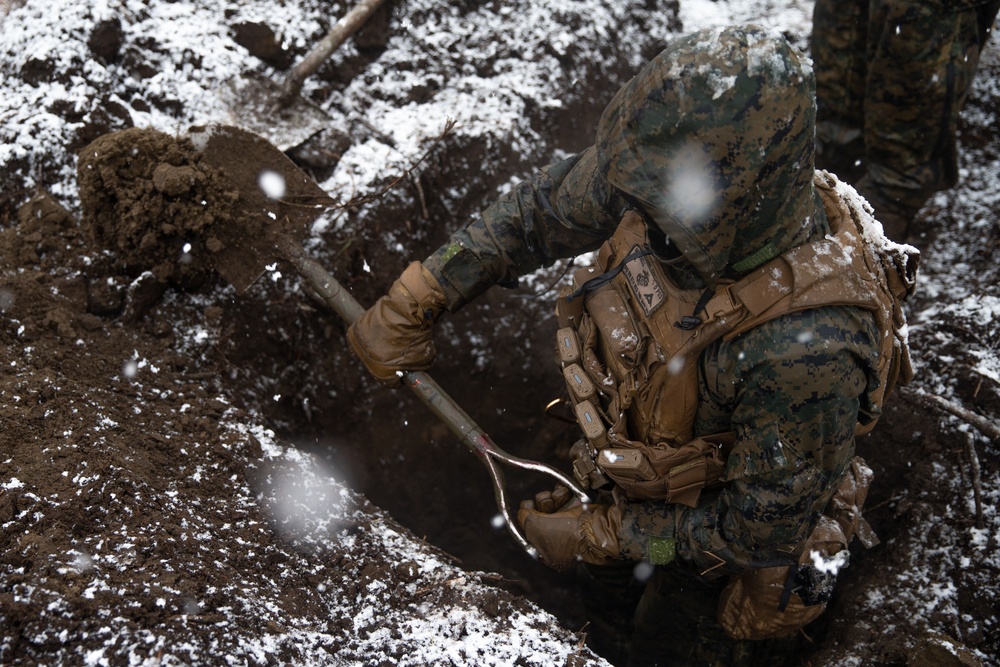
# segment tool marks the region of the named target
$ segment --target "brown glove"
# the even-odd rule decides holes
[[[436,354],[432,339],[433,325],[447,303],[445,293],[433,275],[419,262],[412,262],[392,285],[386,295],[382,297],[347,329],[347,337],[355,353],[375,378],[382,384],[390,387],[399,385],[402,371],[425,370],[431,366]]]
[[[569,499],[569,491],[559,486],[555,492],[538,494],[534,500],[522,501],[517,517],[528,541],[537,550],[540,561],[557,570],[566,570],[579,561],[598,565],[610,563],[621,558],[619,539],[621,516],[617,506],[599,505],[583,505],[577,500],[567,507],[558,510],[560,498]],[[543,508],[553,508],[554,511],[544,511]]]

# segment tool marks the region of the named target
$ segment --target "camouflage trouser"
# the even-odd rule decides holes
[[[958,115],[965,103],[983,48],[1000,7],[1000,0],[817,0],[815,4],[812,48],[817,84],[817,134],[820,144],[818,166],[836,170],[839,166],[849,171],[855,160],[860,160],[870,182],[915,212],[933,192],[951,187],[957,180],[956,132]],[[831,152],[841,152],[840,166],[832,161]],[[851,182],[861,173],[841,173]]]
[[[776,667],[798,664],[797,657],[801,649],[799,635],[785,639],[761,641],[735,641],[726,636],[716,619],[719,596],[727,580],[706,581],[675,563],[656,568],[652,577],[644,584],[636,581],[633,575],[635,563],[626,562],[608,566],[581,566],[579,573],[583,598],[589,620],[588,631],[591,647],[617,667],[747,667],[761,665]]]

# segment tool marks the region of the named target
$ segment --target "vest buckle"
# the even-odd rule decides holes
[[[680,321],[674,323],[674,326],[679,329],[687,331],[693,330],[702,324],[702,319],[697,316],[689,315],[691,316],[683,316]]]

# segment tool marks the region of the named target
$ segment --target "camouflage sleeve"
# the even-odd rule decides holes
[[[720,492],[704,494],[696,509],[656,502],[629,504],[623,516],[623,539],[633,542],[629,550],[649,552],[651,544],[673,539],[677,556],[703,570],[724,574],[788,562],[788,556],[805,539],[830,499],[854,455],[854,430],[862,394],[870,382],[876,382],[877,333],[871,314],[850,307],[827,307],[787,315],[762,325],[733,340],[712,345],[702,356],[700,408],[695,433],[734,431],[738,437],[726,464],[726,484]]]
[[[597,248],[615,230],[625,204],[618,192],[611,188],[598,171],[595,149],[590,148],[581,153],[548,166],[501,197],[485,210],[480,218],[454,233],[446,244],[433,253],[424,263],[445,289],[450,311],[455,311],[493,285],[516,286],[519,277],[562,258],[574,256]]]

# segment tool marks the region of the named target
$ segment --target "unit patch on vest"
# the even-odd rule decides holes
[[[666,299],[664,290],[657,280],[649,259],[649,254],[634,259],[626,264],[623,270],[635,298],[639,302],[647,318]],[[639,251],[640,247],[636,245],[630,250],[628,254]]]

